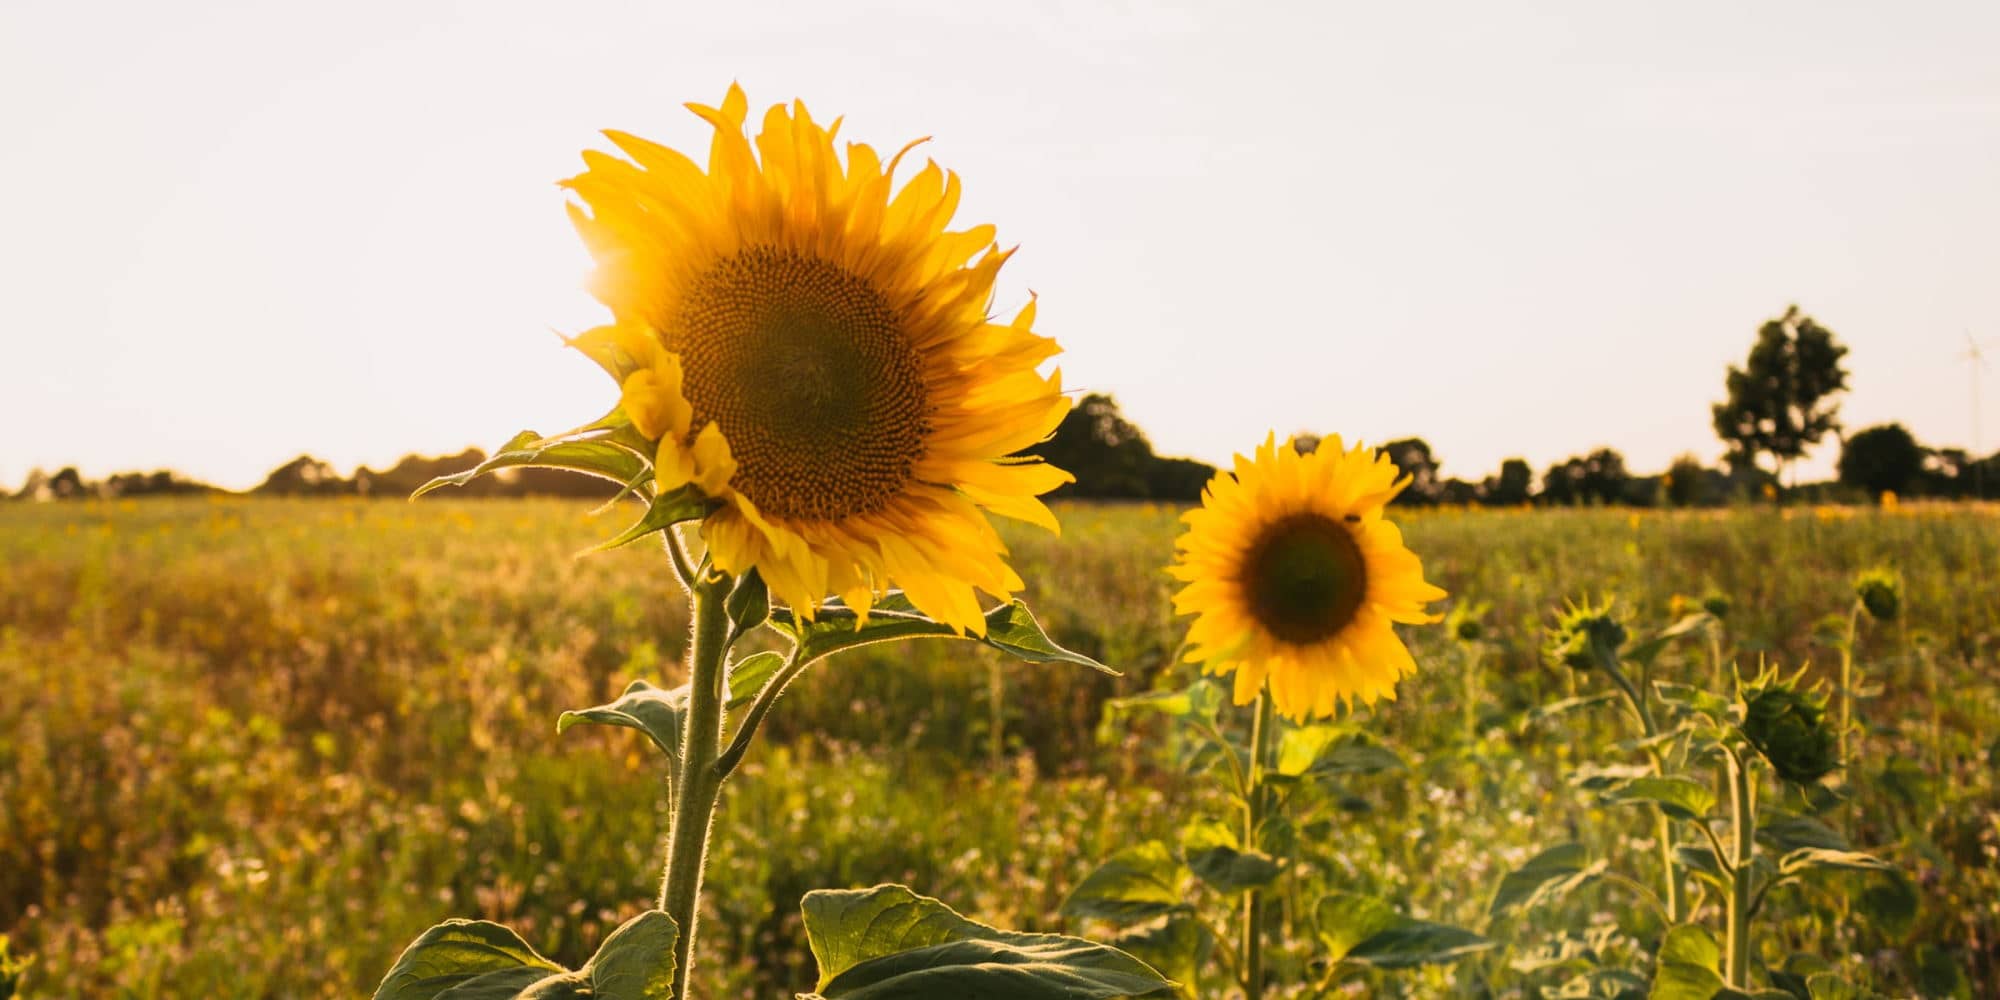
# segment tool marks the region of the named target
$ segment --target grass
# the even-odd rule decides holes
[[[686,610],[658,551],[643,545],[588,559],[571,558],[613,527],[567,502],[216,501],[0,506],[0,932],[31,964],[23,995],[59,997],[348,997],[366,994],[406,941],[447,915],[502,920],[558,961],[580,963],[607,929],[652,900],[664,828],[655,763],[637,734],[582,726],[557,739],[557,713],[610,699],[632,677],[677,681]],[[1435,582],[1491,608],[1477,672],[1440,627],[1410,634],[1423,671],[1369,721],[1412,770],[1365,785],[1323,853],[1326,878],[1396,900],[1415,914],[1484,929],[1507,946],[1487,957],[1382,988],[1530,996],[1512,963],[1562,927],[1630,922],[1629,901],[1606,889],[1531,919],[1487,923],[1484,908],[1500,875],[1546,843],[1644,832],[1637,816],[1594,808],[1560,779],[1575,761],[1613,756],[1611,719],[1557,732],[1521,725],[1529,709],[1592,683],[1538,662],[1539,631],[1563,597],[1614,592],[1639,628],[1659,627],[1710,590],[1729,596],[1728,632],[1737,657],[1838,672],[1827,637],[1844,626],[1855,571],[1884,564],[1903,575],[1905,618],[1863,631],[1859,662],[1869,686],[1852,780],[1863,792],[1853,833],[1909,870],[1919,905],[1900,923],[1841,921],[1836,903],[1810,893],[1779,893],[1774,949],[1815,949],[1886,993],[1987,996],[2000,989],[2000,803],[1992,738],[2000,729],[2000,519],[1992,509],[1908,505],[1896,513],[1808,509],[1681,513],[1479,511],[1406,513],[1408,534]],[[993,688],[994,655],[970,644],[935,641],[868,650],[820,666],[789,693],[724,800],[697,980],[703,996],[786,995],[813,980],[795,905],[807,889],[902,881],[983,920],[1024,929],[1058,929],[1062,895],[1098,860],[1132,838],[1172,837],[1198,787],[1173,771],[1155,727],[1099,724],[1103,699],[1182,680],[1163,573],[1177,525],[1164,508],[1065,508],[1063,538],[1010,530],[1029,598],[1057,638],[1126,670],[1117,680],[1068,669],[1009,666]],[[1706,649],[1673,650],[1663,669],[1708,676]]]

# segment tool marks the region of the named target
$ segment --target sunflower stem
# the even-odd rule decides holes
[[[723,777],[717,765],[723,710],[723,686],[730,621],[724,604],[732,581],[703,565],[692,591],[693,633],[690,651],[690,696],[674,816],[659,908],[670,916],[678,929],[674,950],[674,998],[686,998],[691,969],[700,891],[713,814]]]
[[[1727,984],[1734,988],[1748,990],[1750,949],[1750,914],[1754,907],[1751,863],[1755,845],[1756,824],[1753,781],[1746,765],[1734,748],[1727,748],[1726,761],[1732,793],[1732,815],[1735,837],[1731,893],[1727,900],[1727,947],[1725,977]]]
[[[1254,712],[1250,747],[1251,751],[1243,839],[1243,849],[1256,851],[1265,808],[1264,776],[1274,729],[1272,700],[1267,687],[1259,693]],[[1243,982],[1247,1000],[1259,1000],[1264,992],[1263,946],[1261,921],[1262,891],[1252,888],[1245,896],[1242,916]]]
[[[1663,809],[1655,807],[1656,831],[1663,869],[1663,893],[1661,897],[1669,922],[1678,922],[1686,918],[1684,896],[1676,865],[1673,820]],[[1615,656],[1605,656],[1601,664],[1605,672],[1621,690],[1631,704],[1649,741],[1659,735],[1659,730],[1643,692],[1632,683],[1619,666]],[[1655,746],[1649,746],[1647,752],[1656,774],[1663,776],[1667,774],[1664,760]]]

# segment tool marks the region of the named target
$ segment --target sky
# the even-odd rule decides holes
[[[1161,452],[1221,461],[1277,430],[1428,439],[1450,476],[1479,479],[1516,454],[1537,466],[1607,444],[1647,471],[1684,452],[1719,457],[1708,409],[1763,322],[1796,302],[1850,346],[1849,428],[1897,419],[1931,445],[1973,443],[1968,332],[2000,362],[2000,12],[1994,3],[1359,4],[953,3],[101,3],[6,0],[0,13],[0,487],[69,463],[91,476],[165,466],[236,488],[303,452],[349,467],[500,443],[522,428],[552,431],[594,418],[615,398],[608,379],[556,339],[606,317],[581,288],[590,264],[566,221],[559,187],[610,127],[702,152],[707,128],[681,107],[743,83],[755,109],[796,97],[878,149],[931,135],[923,151],[964,178],[960,223],[992,222],[1017,253],[1002,275],[994,312],[1008,316],[1034,291],[1069,389],[1111,393]],[[2000,448],[2000,378],[1989,372],[1981,445]],[[1824,474],[1838,450],[1829,443],[1801,471]]]

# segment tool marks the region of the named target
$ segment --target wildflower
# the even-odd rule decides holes
[[[1233,471],[1220,472],[1205,489],[1202,507],[1183,515],[1189,529],[1177,540],[1178,559],[1168,572],[1187,585],[1173,598],[1178,613],[1197,615],[1189,633],[1189,662],[1201,662],[1209,674],[1234,673],[1234,699],[1239,705],[1252,701],[1267,681],[1277,711],[1295,719],[1332,714],[1341,703],[1394,699],[1396,680],[1415,671],[1414,659],[1390,625],[1437,622],[1424,608],[1447,594],[1424,580],[1419,558],[1406,547],[1398,527],[1384,517],[1384,506],[1409,483],[1386,456],[1362,447],[1347,449],[1336,435],[1308,454],[1277,444],[1273,435],[1249,458],[1237,456]]]
[[[1900,581],[1892,571],[1878,568],[1865,571],[1856,577],[1854,587],[1858,599],[1869,615],[1879,621],[1890,621],[1896,618],[1900,609]]]
[[[1568,604],[1558,618],[1556,624],[1545,632],[1544,655],[1550,662],[1563,664],[1580,672],[1616,664],[1619,652],[1627,638],[1627,631],[1613,614],[1613,601],[1608,598],[1599,603]]]
[[[747,99],[732,85],[720,108],[689,106],[715,129],[706,170],[675,150],[620,132],[605,133],[627,158],[586,151],[586,172],[564,183],[581,199],[571,217],[597,263],[592,289],[615,320],[572,341],[620,382],[622,412],[656,449],[655,480],[662,493],[691,485],[721,504],[701,525],[711,561],[728,574],[757,569],[774,593],[807,618],[830,592],[864,612],[881,592],[898,585],[921,611],[967,631],[984,628],[975,589],[1005,599],[1022,587],[988,512],[1056,529],[1056,519],[1037,497],[1072,479],[1059,468],[1013,455],[1050,434],[1068,409],[1058,373],[1043,377],[1036,368],[1060,349],[1033,331],[1033,302],[1009,322],[988,322],[995,277],[1011,252],[997,249],[991,225],[948,230],[961,193],[958,178],[931,163],[898,188],[892,178],[908,146],[884,163],[870,146],[851,142],[836,153],[837,124],[824,128],[798,103],[770,108],[754,141],[745,134]]]

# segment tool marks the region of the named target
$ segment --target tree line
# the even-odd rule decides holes
[[[1538,475],[1524,458],[1507,458],[1495,473],[1476,480],[1442,477],[1442,461],[1422,437],[1401,438],[1382,447],[1410,482],[1399,502],[1415,505],[1549,505],[1705,506],[1790,495],[1813,500],[1868,500],[1884,495],[2000,499],[2000,452],[1980,458],[1963,449],[1926,447],[1898,422],[1845,433],[1839,419],[1839,395],[1847,389],[1846,347],[1824,326],[1794,306],[1760,326],[1742,366],[1730,365],[1724,380],[1724,401],[1712,405],[1712,427],[1728,450],[1720,467],[1709,467],[1689,453],[1658,475],[1633,475],[1620,452],[1606,446],[1553,463]],[[1112,396],[1092,393],[1079,400],[1049,439],[1027,450],[1076,476],[1055,495],[1086,499],[1195,503],[1217,469],[1194,459],[1158,455],[1142,430],[1122,415]],[[275,469],[249,494],[287,496],[405,496],[432,478],[468,469],[487,458],[478,448],[443,457],[407,456],[385,471],[362,468],[346,478],[326,462],[305,454]],[[36,500],[223,492],[169,471],[116,474],[101,482],[86,481],[72,466],[49,475],[36,470],[14,498]],[[609,497],[616,488],[598,479],[554,470],[516,469],[472,481],[458,495]],[[1830,434],[1842,443],[1836,481],[1787,488],[1784,480],[1793,463]],[[1302,431],[1292,441],[1301,451],[1318,447],[1319,435]]]

